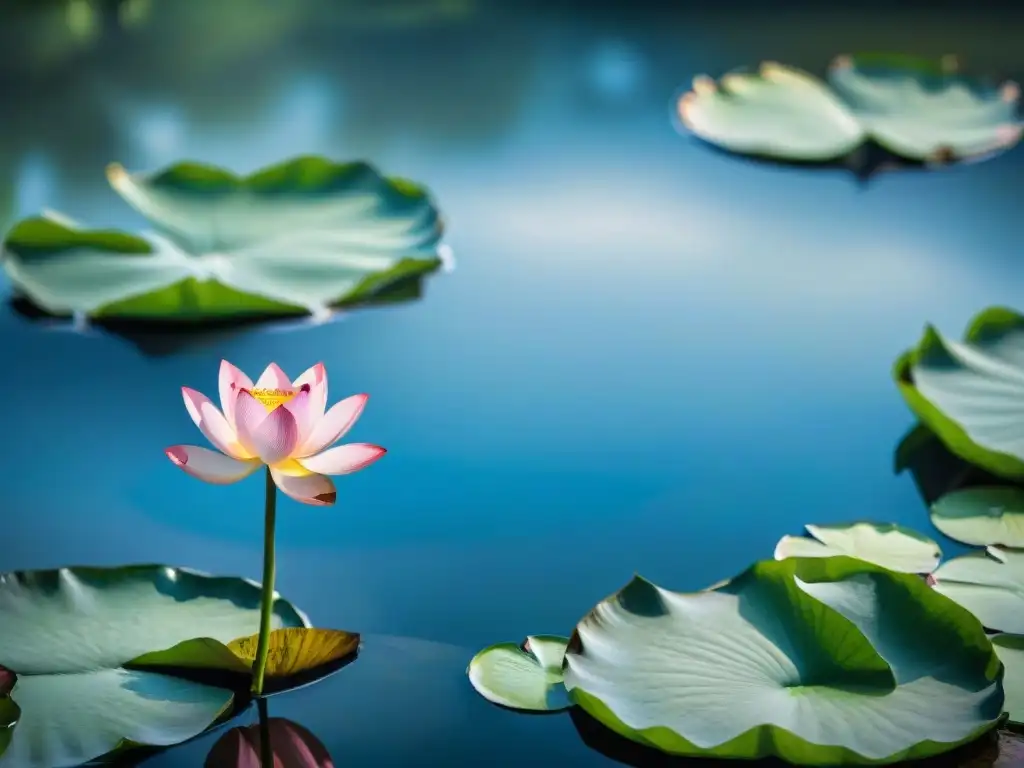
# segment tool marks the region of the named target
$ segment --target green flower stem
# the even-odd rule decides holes
[[[266,665],[268,657],[272,615],[275,577],[275,533],[276,511],[276,486],[268,466],[266,470],[265,491],[265,521],[261,613],[259,633],[256,654],[254,662],[251,692],[253,696],[262,696]]]

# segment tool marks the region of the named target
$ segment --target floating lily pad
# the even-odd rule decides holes
[[[653,747],[630,740],[606,728],[579,708],[575,707],[569,710],[569,718],[584,744],[613,762],[641,768],[656,766],[687,768],[722,768],[731,764],[715,759],[675,759],[664,755]],[[893,768],[1018,768],[1024,759],[1024,737],[1002,727],[947,753],[931,758],[902,761],[898,763],[885,763]],[[749,764],[758,768],[777,768],[786,764],[775,761],[756,761]]]
[[[751,759],[773,756],[801,765],[889,763],[944,753],[975,739],[999,724],[1003,707],[1002,667],[977,618],[912,575],[896,573],[850,557],[791,559],[758,563],[722,587],[693,594],[673,594],[637,577],[620,592],[599,604],[579,625],[567,651],[564,678],[571,700],[608,728],[635,741],[674,755]]]
[[[1010,721],[1017,724],[1024,724],[1024,635],[1002,633],[995,635],[991,639],[996,652],[1005,667],[1004,686],[1006,700],[1004,706],[1009,715]]]
[[[806,529],[811,538],[804,536],[784,536],[777,544],[774,557],[778,560],[794,557],[828,557],[836,555],[845,555],[856,558],[896,571],[908,573],[927,574],[935,569],[941,557],[941,550],[933,540],[910,529],[892,523],[880,524],[865,522],[835,525],[805,525]]]
[[[4,239],[4,266],[18,294],[46,316],[79,316],[119,327],[134,324],[148,330],[199,330],[209,323],[217,326],[305,316],[322,321],[338,309],[418,298],[424,277],[441,267],[443,223],[426,190],[408,181],[384,177],[366,163],[337,164],[319,157],[302,157],[242,178],[214,167],[185,162],[155,174],[129,174],[119,166],[111,166],[107,175],[116,191],[151,222],[158,232],[141,237],[122,232],[83,229],[53,215],[19,222]]]
[[[77,765],[127,745],[165,746],[194,737],[219,719],[232,705],[232,691],[133,667],[131,661],[148,652],[173,646],[197,634],[229,641],[258,629],[260,588],[256,584],[240,578],[214,578],[183,569],[152,565],[115,568],[73,568],[0,574],[0,666],[17,674],[7,704],[0,704],[0,721],[13,705],[21,710],[9,744],[0,759],[0,767],[29,768]],[[279,598],[275,605],[275,626],[304,626],[307,620],[289,603]]]
[[[478,653],[471,661],[467,671],[471,683],[480,695],[495,704],[519,710],[538,712],[558,712],[571,706],[562,679],[562,666],[568,639],[562,636],[529,636],[521,646],[513,643],[504,643],[491,646]]]
[[[1007,633],[1024,634],[1024,551],[989,547],[984,551],[978,551],[946,561],[933,573],[934,589],[955,601],[971,612],[989,629]]]
[[[906,56],[862,55],[837,57],[829,69],[827,82],[794,68],[775,63],[763,63],[757,73],[735,72],[723,76],[719,82],[700,75],[679,102],[679,115],[685,127],[697,137],[728,152],[789,163],[844,164],[865,177],[886,166],[923,164],[938,165],[977,159],[1005,151],[1018,142],[1022,131],[1015,114],[1020,90],[1011,82],[997,88],[960,74],[952,57],[934,61]],[[868,147],[882,148],[886,156],[873,156]]]
[[[962,343],[950,340],[929,325],[918,346],[902,355],[895,364],[894,377],[901,393],[914,414],[937,435],[951,452],[968,462],[1001,477],[1024,480],[1024,317],[1012,310],[997,307],[985,310],[971,322]]]
[[[339,630],[301,627],[290,627],[271,631],[263,693],[269,695],[300,687],[327,677],[354,660],[360,643],[360,635]],[[171,648],[143,655],[132,660],[132,666],[151,669],[172,669],[180,675],[190,670],[202,673],[219,673],[212,678],[223,687],[248,690],[258,642],[258,633],[225,643],[209,637],[186,640]],[[203,679],[211,679],[209,674],[202,674]]]
[[[1000,487],[970,488],[947,494],[932,506],[931,517],[933,524],[946,535],[955,540],[968,544],[985,546],[992,545],[1020,548],[1024,547],[1024,490],[1014,487]]]

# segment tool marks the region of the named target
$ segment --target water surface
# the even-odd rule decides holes
[[[751,166],[709,153],[674,129],[671,100],[692,77],[769,57],[820,70],[835,52],[894,47],[931,55],[963,50],[975,65],[1024,76],[1007,23],[977,12],[802,12],[799,24],[763,8],[710,14],[685,5],[668,14],[630,2],[627,10],[563,3],[546,11],[438,1],[433,14],[382,13],[369,4],[236,2],[154,3],[146,23],[125,31],[110,20],[85,44],[42,31],[45,12],[20,12],[3,33],[18,44],[4,66],[3,166],[12,203],[23,216],[50,207],[93,225],[139,227],[143,222],[107,188],[102,169],[110,160],[144,171],[187,157],[246,172],[300,153],[369,160],[383,170],[428,183],[446,215],[459,268],[430,282],[420,303],[353,314],[341,322],[294,332],[259,332],[153,359],[118,338],[44,329],[3,310],[0,337],[6,365],[3,505],[8,522],[0,569],[154,561],[259,577],[262,483],[212,488],[182,474],[163,457],[166,444],[203,441],[180,403],[181,385],[214,394],[221,357],[256,375],[272,360],[294,376],[319,360],[328,367],[332,400],[364,390],[372,399],[351,437],[388,447],[384,461],[340,482],[336,508],[316,509],[280,501],[278,587],[320,625],[366,632],[364,657],[324,684],[272,700],[270,713],[301,721],[327,744],[340,766],[607,765],[611,761],[581,745],[568,718],[515,717],[476,698],[463,673],[477,647],[534,633],[567,633],[587,608],[639,572],[671,589],[699,589],[770,555],[777,539],[808,524],[870,518],[928,528],[910,479],[892,476],[892,450],[911,420],[889,377],[891,362],[931,321],[954,333],[987,304],[1024,305],[1017,218],[1021,154],[937,174],[890,175],[865,191],[840,173],[815,174]],[[153,759],[160,768],[200,764],[211,737]]]

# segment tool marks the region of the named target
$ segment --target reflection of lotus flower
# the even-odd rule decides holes
[[[12,671],[0,665],[0,696],[5,696],[11,692],[17,680],[16,674]]]
[[[206,758],[204,768],[334,768],[334,764],[324,745],[309,731],[296,723],[283,718],[269,718],[264,727],[259,724],[232,729],[224,734],[215,744]],[[269,738],[272,765],[265,765],[261,758],[262,736],[261,731],[265,731]]]
[[[211,483],[226,484],[237,482],[264,465],[268,467],[275,484],[285,494],[303,503],[314,505],[330,505],[336,501],[336,488],[328,475],[348,474],[362,469],[381,457],[386,449],[371,444],[353,443],[330,447],[346,433],[361,414],[368,396],[361,393],[342,400],[325,412],[327,393],[327,376],[323,364],[316,364],[292,382],[276,364],[269,365],[254,385],[247,375],[225,360],[221,363],[219,387],[222,412],[204,394],[183,387],[185,405],[194,422],[220,453],[199,446],[177,445],[165,450],[172,462],[194,476]]]

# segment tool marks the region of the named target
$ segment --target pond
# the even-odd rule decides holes
[[[3,165],[10,204],[20,217],[48,208],[97,226],[137,229],[145,224],[106,184],[102,169],[113,160],[140,171],[191,158],[245,173],[299,154],[368,160],[384,171],[426,183],[444,214],[457,268],[430,279],[422,301],[358,312],[316,328],[256,330],[155,357],[113,335],[32,324],[3,305],[0,328],[6,371],[3,508],[7,521],[0,570],[155,562],[260,578],[262,487],[256,480],[216,488],[185,477],[163,455],[168,444],[202,442],[181,404],[182,385],[213,394],[222,358],[255,375],[274,360],[292,377],[321,360],[330,372],[331,400],[365,391],[371,400],[350,438],[387,446],[388,456],[366,471],[339,480],[337,506],[316,509],[282,498],[278,512],[278,589],[319,624],[361,632],[365,649],[358,662],[320,685],[273,698],[270,713],[301,723],[323,741],[340,766],[611,765],[613,760],[583,745],[569,718],[517,717],[479,699],[465,678],[466,663],[480,647],[532,633],[567,634],[587,609],[638,573],[668,588],[693,591],[735,574],[805,525],[868,518],[926,527],[928,517],[910,479],[893,473],[893,451],[912,420],[891,379],[891,365],[930,321],[954,335],[986,305],[1024,305],[1016,184],[1024,167],[1021,153],[941,172],[884,175],[864,188],[843,172],[817,173],[752,165],[708,151],[674,127],[672,103],[693,77],[771,58],[816,70],[849,48],[964,53],[974,65],[1021,76],[1024,60],[997,18],[954,10],[863,19],[852,11],[816,12],[790,24],[769,10],[659,10],[660,3],[500,5],[479,0],[371,3],[298,0],[285,4],[231,0],[154,1],[125,26],[110,9],[79,37],[49,31],[56,4],[11,13],[4,27]],[[201,765],[215,735],[152,757],[153,768]]]

